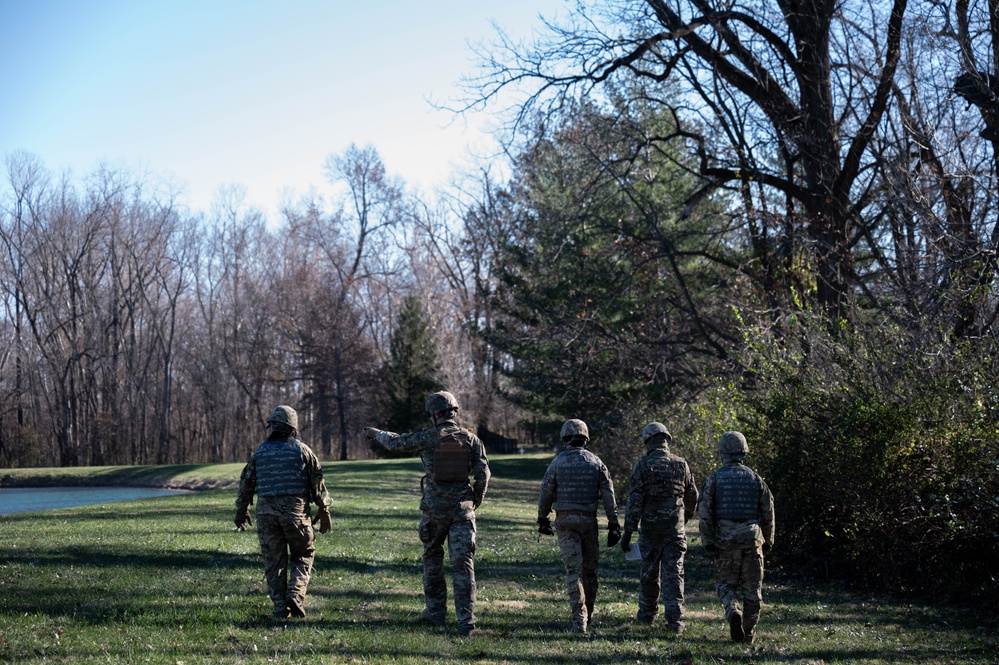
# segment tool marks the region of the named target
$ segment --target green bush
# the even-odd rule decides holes
[[[981,339],[954,345],[921,343],[889,327],[875,326],[862,330],[829,330],[799,318],[794,324],[794,334],[757,341],[749,347],[755,388],[742,393],[744,432],[750,440],[752,464],[765,476],[776,497],[779,557],[795,568],[856,581],[868,587],[913,591],[946,592],[964,596],[995,592],[999,555],[999,396],[995,340]]]
[[[654,421],[662,422],[672,434],[671,452],[684,458],[689,464],[699,491],[703,486],[705,479],[720,463],[716,450],[717,440],[722,433],[734,427],[737,422],[740,404],[734,384],[725,384],[708,389],[699,394],[696,400],[666,408],[637,401],[628,408],[598,423],[597,434],[591,446],[608,467],[614,480],[617,497],[622,501],[626,498],[628,481],[633,464],[646,452],[641,440],[641,433],[645,425]]]

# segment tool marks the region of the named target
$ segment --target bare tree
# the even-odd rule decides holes
[[[475,104],[487,103],[514,86],[524,89],[527,96],[519,108],[514,122],[524,123],[538,110],[557,109],[578,95],[588,95],[608,81],[626,79],[642,82],[639,98],[652,98],[675,109],[678,121],[675,135],[664,139],[683,138],[700,157],[699,171],[706,183],[688,198],[691,205],[723,187],[744,197],[744,229],[761,255],[759,264],[775,275],[814,270],[814,277],[802,280],[813,285],[815,298],[835,318],[846,314],[857,285],[853,257],[868,200],[872,140],[887,108],[899,58],[907,0],[878,4],[861,0],[839,3],[828,0],[720,2],[705,0],[611,0],[591,10],[579,3],[571,21],[548,25],[548,38],[529,49],[505,39],[484,56],[484,75],[469,80]],[[775,205],[784,209],[781,215],[768,213]]]
[[[487,430],[508,429],[511,425],[505,417],[496,368],[496,350],[490,342],[494,321],[492,300],[497,283],[492,262],[498,255],[503,232],[502,224],[510,217],[499,211],[506,194],[485,169],[477,177],[466,179],[464,185],[454,188],[435,208],[424,204],[416,215],[416,228],[409,256],[418,291],[424,296],[440,341],[441,366],[444,383],[462,398],[462,410],[471,415],[480,435]]]
[[[281,254],[271,249],[262,215],[257,211],[244,209],[239,191],[229,191],[221,193],[199,255],[195,287],[199,328],[186,349],[188,369],[198,390],[199,399],[190,406],[202,418],[202,426],[192,433],[199,439],[209,441],[212,460],[242,459],[257,442],[270,406],[268,389],[281,382],[277,329],[267,284],[269,263]]]
[[[289,234],[288,255],[295,257],[297,265],[289,265],[287,275],[294,282],[289,292],[297,294],[293,300],[286,299],[295,342],[301,354],[302,379],[310,385],[305,395],[315,409],[324,453],[334,454],[334,433],[339,442],[339,459],[348,459],[353,412],[366,401],[376,370],[370,325],[375,317],[371,314],[380,304],[378,283],[392,273],[392,240],[403,214],[401,185],[388,176],[375,149],[350,146],[343,154],[330,156],[326,164],[327,177],[335,189],[333,209],[320,199],[305,199],[296,207],[284,210]]]
[[[14,417],[14,428],[8,429],[0,419],[0,452],[4,459],[17,459],[28,461],[44,459],[42,451],[27,451],[25,444],[31,439],[27,414],[31,392],[26,387],[26,358],[26,352],[25,311],[27,304],[27,278],[25,265],[28,249],[28,234],[32,221],[47,203],[48,189],[48,177],[38,159],[25,153],[15,153],[6,159],[8,180],[11,186],[11,198],[0,228],[4,259],[0,264],[0,284],[3,290],[4,309],[10,328],[10,341],[3,356],[5,367],[12,356],[12,379],[4,397],[9,396]],[[5,400],[2,417],[9,411]]]

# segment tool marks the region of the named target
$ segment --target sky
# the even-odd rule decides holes
[[[208,211],[220,188],[236,185],[245,192],[245,204],[261,208],[273,220],[282,201],[325,186],[323,166],[328,156],[341,153],[351,144],[376,147],[388,171],[425,193],[442,186],[473,154],[487,154],[495,147],[489,133],[499,120],[500,107],[458,118],[438,107],[461,98],[460,78],[477,73],[472,45],[496,41],[495,23],[516,39],[529,39],[541,26],[539,16],[553,17],[565,10],[565,0],[281,0],[0,0],[0,157],[22,150],[37,155],[50,171],[82,178],[104,164],[181,188],[180,203],[195,211]]]

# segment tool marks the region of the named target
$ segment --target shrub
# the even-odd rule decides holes
[[[778,548],[785,562],[803,570],[844,577],[869,587],[902,590],[947,591],[962,595],[995,592],[999,566],[999,395],[995,340],[981,339],[954,344],[918,342],[890,327],[876,326],[861,330],[829,330],[800,319],[794,323],[794,336],[756,341],[749,349],[756,389],[744,392],[744,432],[751,443],[752,464],[767,478],[777,503]]]

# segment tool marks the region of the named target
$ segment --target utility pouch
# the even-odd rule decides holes
[[[719,548],[727,550],[757,548],[761,547],[764,541],[759,524],[754,522],[747,522],[739,525],[732,531],[721,536],[718,540],[717,544]]]

